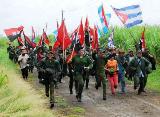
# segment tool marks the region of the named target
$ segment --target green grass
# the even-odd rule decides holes
[[[9,62],[6,50],[6,40],[2,39],[0,41],[0,84],[0,117],[53,117],[56,115],[49,109],[47,109],[47,106],[49,106],[45,104],[48,100],[45,99],[33,89],[32,89],[30,85],[22,80],[20,75],[18,74],[17,73],[16,65],[10,61]]]
[[[141,37],[141,34],[144,28],[144,27],[139,26],[135,26],[135,27],[129,29],[121,27],[115,27],[114,40],[114,44],[115,42],[116,47],[123,49],[126,51],[130,48],[130,49],[135,50],[134,44],[136,40],[138,42]],[[160,53],[159,55],[160,51],[160,26],[152,26],[146,25],[145,37],[147,48],[149,48],[150,52],[159,60],[160,60]],[[104,36],[100,39],[100,45],[104,47],[105,46],[107,46],[107,41],[109,34],[108,34]],[[133,37],[129,34],[130,31],[133,36]]]
[[[156,71],[154,71],[149,75],[148,79],[147,88],[153,90],[160,92],[160,66],[158,66]]]

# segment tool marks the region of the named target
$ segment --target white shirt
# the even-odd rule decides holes
[[[25,54],[25,56],[21,56],[23,55],[21,54],[18,59],[18,60],[20,63],[20,68],[23,69],[28,66],[27,61],[29,57],[28,54]]]
[[[133,57],[129,57],[129,62],[133,60],[134,56]]]

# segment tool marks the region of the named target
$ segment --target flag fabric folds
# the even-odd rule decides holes
[[[43,29],[43,35],[42,33],[43,36],[42,37],[45,44],[49,46],[50,42],[50,41],[45,31]]]
[[[100,18],[100,23],[101,21],[103,31],[105,34],[108,33],[108,20],[107,22],[105,12],[102,4],[98,9],[98,13]]]
[[[36,47],[36,44],[35,43],[31,41],[29,37],[25,35],[24,31],[23,33],[25,41],[25,46],[31,48],[29,47],[34,48]]]
[[[98,40],[102,35],[101,30],[100,29],[98,25],[97,24],[98,36]]]
[[[20,46],[24,46],[24,42],[21,37],[19,37],[17,38],[19,45]]]
[[[78,33],[79,41],[82,46],[84,45],[84,32],[82,20],[81,19],[80,27],[79,25]]]
[[[20,37],[21,33],[22,32],[24,27],[22,26],[21,26],[17,28],[4,29],[4,31],[9,40],[12,42],[19,37]]]
[[[35,43],[35,32],[33,26],[32,27],[32,42]]]
[[[139,43],[140,49],[140,50],[144,51],[146,47],[145,36],[145,27],[144,30],[141,35],[140,44]]]
[[[112,7],[114,11],[121,21],[125,26],[125,27],[129,28],[142,23],[143,19],[142,21],[142,12],[139,5],[134,5],[125,7],[119,9]]]
[[[60,27],[59,26],[57,40],[58,42],[55,43],[59,43],[62,49],[64,50],[68,48],[68,47],[71,43],[71,41],[66,28],[64,20],[63,20]]]
[[[85,30],[88,30],[89,28],[89,22],[88,17],[86,17],[85,26]]]
[[[39,41],[38,44],[39,47],[43,46],[43,37],[41,36]]]

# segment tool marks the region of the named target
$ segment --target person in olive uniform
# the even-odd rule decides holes
[[[35,60],[33,59],[35,59],[35,55],[32,48],[30,48],[29,57],[29,72],[33,73],[34,63]]]
[[[79,55],[77,55],[72,59],[72,63],[74,71],[75,88],[76,90],[76,97],[79,103],[80,101],[81,103],[81,99],[84,85],[84,78],[83,80],[84,69],[89,69],[93,66],[87,62],[90,61],[87,59],[90,59],[86,56],[84,56],[84,51],[85,50],[81,49],[78,54]]]
[[[90,70],[91,70],[93,66],[91,58],[89,55],[90,54],[85,54],[84,56],[85,58],[84,59],[85,63],[84,68],[84,72],[83,77],[85,82],[86,88],[87,89],[88,89],[89,81]]]
[[[142,56],[142,52],[140,49],[137,53],[137,55],[129,64],[130,70],[131,68],[134,73],[134,89],[137,89],[138,85],[141,85],[139,86],[138,95],[139,95],[143,92],[145,92],[144,88],[145,88],[147,81],[148,74],[147,73],[146,69],[151,66],[149,65],[151,64],[148,60],[143,57]]]
[[[69,80],[69,86],[70,94],[73,94],[73,86],[74,82],[73,73],[73,67],[72,63],[68,63],[68,68],[69,72],[68,75],[70,79]]]
[[[101,49],[99,49],[98,52],[97,56],[95,53],[95,57],[96,71],[96,78],[97,84],[96,85],[96,89],[98,89],[98,88],[101,84],[102,81],[103,89],[103,100],[106,100],[106,84],[107,80],[106,82],[105,68],[104,68],[106,64],[108,59],[108,55],[105,55],[103,50]]]
[[[54,106],[55,99],[54,98],[54,91],[55,85],[59,76],[61,72],[60,64],[59,61],[56,60],[53,53],[50,51],[49,53],[48,51],[47,57],[43,60],[41,61],[40,66],[42,66],[41,69],[42,67],[45,74],[44,82],[45,86],[45,92],[47,97],[50,97],[50,104],[51,104],[50,108],[53,108]]]

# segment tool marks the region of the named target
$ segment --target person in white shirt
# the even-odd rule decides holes
[[[21,54],[18,58],[18,63],[19,63],[22,74],[23,78],[27,80],[28,76],[28,59],[29,57],[27,53],[26,49],[22,49],[22,53]]]

